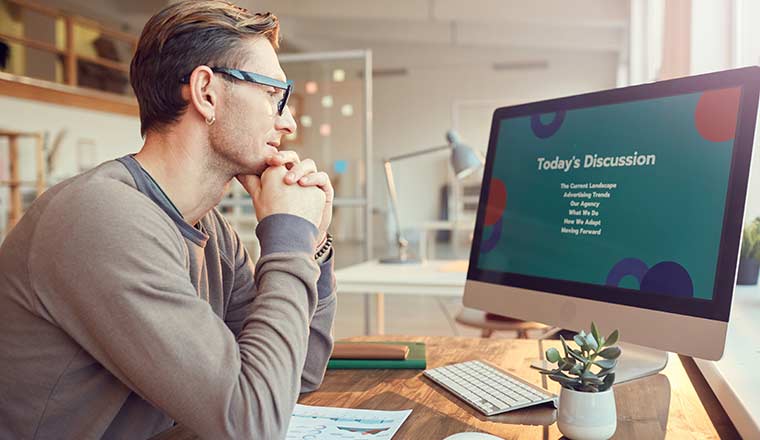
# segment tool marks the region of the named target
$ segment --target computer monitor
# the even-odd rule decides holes
[[[751,67],[496,109],[494,113],[463,303],[469,307],[524,320],[537,321],[570,330],[588,329],[593,320],[601,330],[619,329],[625,342],[717,361],[722,356],[734,286],[760,88],[760,67]]]

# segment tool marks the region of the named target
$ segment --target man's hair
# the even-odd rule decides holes
[[[207,65],[211,67],[237,67],[247,53],[242,42],[253,37],[265,37],[278,49],[279,21],[272,13],[253,14],[228,2],[219,0],[189,0],[172,4],[151,17],[142,31],[130,68],[130,81],[139,105],[141,124],[141,132],[143,136],[150,130],[160,130],[177,121],[187,108],[187,103],[181,96],[181,78],[190,74],[198,65]]]

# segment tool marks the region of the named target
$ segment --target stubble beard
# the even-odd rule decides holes
[[[266,164],[262,159],[261,163],[252,162],[255,155],[252,147],[241,141],[241,137],[235,135],[237,124],[230,124],[231,126],[218,123],[210,127],[209,134],[209,150],[213,156],[210,161],[213,166],[231,177],[242,174],[253,174],[259,176],[263,173],[266,168]]]

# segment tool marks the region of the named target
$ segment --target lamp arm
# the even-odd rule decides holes
[[[385,160],[384,165],[385,175],[389,193],[393,215],[396,226],[396,237],[400,253],[404,253],[407,243],[402,234],[400,219],[398,209],[398,199],[390,160]]]
[[[393,162],[410,158],[420,156],[439,151],[442,151],[453,147],[449,144],[441,146],[435,147],[396,156],[391,157],[386,159],[386,163],[389,162]]]
[[[454,147],[450,144],[434,147],[414,152],[391,157],[384,160],[384,166],[385,176],[391,203],[391,207],[396,227],[396,239],[399,250],[399,258],[406,261],[406,249],[408,245],[408,241],[403,236],[399,214],[398,200],[395,182],[393,175],[391,162],[407,159],[445,150],[449,150]]]

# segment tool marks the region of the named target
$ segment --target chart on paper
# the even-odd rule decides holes
[[[296,405],[289,426],[286,438],[290,440],[357,439],[391,439],[409,415],[412,410],[394,411],[382,411]]]

